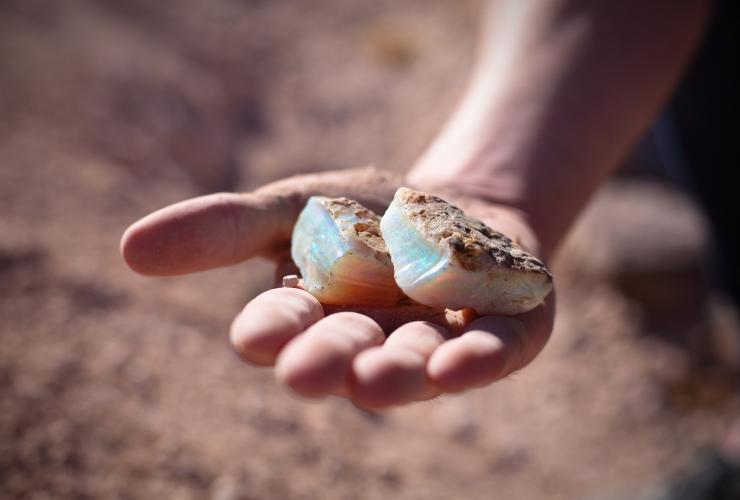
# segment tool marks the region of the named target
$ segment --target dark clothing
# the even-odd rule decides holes
[[[717,3],[702,45],[667,110],[667,119],[671,121],[688,183],[705,208],[714,232],[717,250],[719,280],[738,305],[740,305],[740,247],[738,236],[740,228],[740,185],[733,175],[740,175],[740,109],[738,103],[740,64],[740,1],[732,0]]]

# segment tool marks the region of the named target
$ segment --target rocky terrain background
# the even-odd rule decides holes
[[[623,179],[604,190],[576,229],[555,266],[560,308],[555,335],[541,357],[528,369],[486,389],[373,415],[339,400],[297,401],[274,383],[270,371],[240,364],[227,341],[228,324],[244,302],[269,285],[272,269],[263,261],[186,277],[150,279],[133,275],[118,256],[118,240],[126,226],[149,211],[188,197],[220,190],[246,190],[286,175],[373,163],[394,170],[406,169],[441,124],[462,91],[473,57],[478,3],[413,0],[286,2],[247,0],[152,2],[141,0],[0,0],[0,497],[11,499],[281,499],[604,498],[653,488],[688,467],[702,449],[715,444],[740,410],[737,380],[737,311],[714,289],[704,265],[710,241],[702,216],[684,194],[659,182]]]

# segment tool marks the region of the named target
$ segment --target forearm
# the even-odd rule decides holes
[[[670,0],[605,2],[585,0],[505,0],[491,3],[487,9],[478,62],[470,87],[450,122],[408,175],[412,183],[434,187],[451,187],[463,193],[522,209],[540,237],[545,253],[556,245],[598,184],[616,168],[668,98],[698,42],[708,14],[707,2]]]

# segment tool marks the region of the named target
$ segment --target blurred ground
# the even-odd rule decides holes
[[[178,279],[144,279],[126,270],[117,252],[118,239],[127,225],[147,212],[183,198],[218,190],[243,190],[289,174],[373,163],[391,169],[405,169],[441,124],[463,87],[474,47],[476,2],[382,1],[271,2],[255,0],[157,2],[0,0],[0,498],[247,499],[420,498],[591,498],[656,484],[686,465],[697,450],[716,441],[740,407],[736,379],[715,365],[724,354],[732,366],[737,314],[706,283],[690,255],[705,244],[681,237],[702,226],[693,220],[661,234],[676,235],[690,256],[667,268],[608,253],[613,241],[650,241],[650,227],[663,226],[658,191],[627,188],[628,203],[616,188],[603,196],[569,241],[570,255],[556,264],[560,307],[556,333],[543,355],[527,370],[488,389],[377,415],[364,414],[338,399],[312,404],[291,398],[274,383],[269,371],[242,365],[231,351],[226,334],[232,315],[267,282],[272,270],[265,261]],[[697,331],[713,340],[701,355],[686,357],[685,345],[696,346]],[[685,313],[678,322],[664,321],[666,304]],[[652,255],[684,255],[659,245]],[[666,290],[689,290],[664,299]]]

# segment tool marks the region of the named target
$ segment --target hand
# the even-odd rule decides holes
[[[546,303],[525,314],[510,316],[466,317],[458,332],[418,317],[409,317],[399,308],[335,312],[324,307],[310,294],[298,288],[276,288],[266,291],[248,303],[232,324],[231,340],[240,356],[248,362],[274,367],[278,379],[299,394],[308,397],[344,395],[360,407],[372,409],[403,404],[489,384],[528,364],[543,349],[552,329],[554,302],[552,295]],[[292,272],[289,251],[291,230],[309,195],[347,196],[382,214],[403,180],[370,167],[288,178],[247,194],[213,194],[178,203],[158,211],[133,224],[123,236],[121,248],[124,259],[133,270],[151,276],[176,275],[236,264],[255,256],[267,256],[277,261],[277,277]],[[536,252],[538,243],[524,216],[516,210],[467,197],[460,198],[435,192]]]

